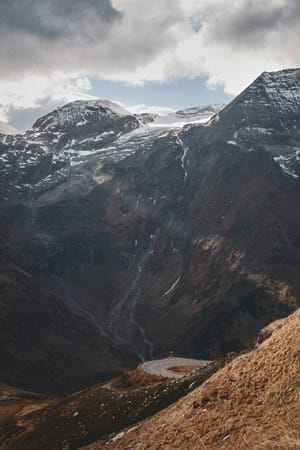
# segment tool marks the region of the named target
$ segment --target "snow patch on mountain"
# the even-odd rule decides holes
[[[299,179],[300,177],[300,150],[297,150],[296,152],[289,155],[281,155],[277,157],[274,157],[274,159],[279,165],[284,172],[289,175],[295,179]]]
[[[219,104],[215,105],[209,105],[201,107],[194,107],[176,111],[177,112],[172,112],[166,115],[157,115],[153,117],[153,121],[148,124],[151,126],[163,126],[173,128],[179,128],[189,124],[204,124],[208,122],[213,116],[224,108],[225,104]]]

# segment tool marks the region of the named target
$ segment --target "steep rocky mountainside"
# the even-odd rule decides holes
[[[200,449],[220,450],[245,449],[280,449],[291,450],[300,448],[299,364],[300,360],[299,346],[300,338],[300,309],[288,318],[274,323],[271,328],[264,331],[269,337],[255,350],[239,357],[212,376],[202,385],[170,407],[130,429],[124,430],[116,435],[84,448],[91,450],[99,449],[116,450],[136,448],[140,450],[149,449],[179,450]]]
[[[156,356],[163,356],[172,350],[179,354],[209,358],[251,344],[258,330],[270,321],[285,315],[297,307],[300,296],[300,186],[298,177],[300,140],[299,115],[300,69],[262,75],[230,104],[206,123],[182,127],[148,124],[115,104],[105,101],[73,102],[38,120],[32,129],[22,135],[1,137],[0,150],[1,177],[0,184],[0,256],[4,272],[11,263],[28,274],[41,293],[30,297],[27,319],[23,321],[24,330],[40,323],[40,311],[35,308],[47,292],[65,309],[60,314],[65,326],[49,313],[45,320],[58,327],[56,344],[49,337],[54,331],[45,325],[38,333],[46,339],[40,342],[39,356],[52,363],[63,329],[69,343],[74,327],[69,318],[84,318],[88,328],[77,333],[76,341],[81,342],[82,332],[109,356],[103,359],[92,345],[89,354],[79,349],[82,369],[71,387],[68,383],[71,367],[68,357],[75,355],[73,348],[65,346],[62,350],[58,391],[73,389],[88,384],[92,377],[102,377],[119,364],[129,364]],[[11,374],[22,370],[23,363],[18,353],[21,336],[6,331],[13,343],[2,370],[3,381],[16,383]],[[12,317],[22,322],[22,308],[16,307],[14,302],[1,300],[1,318]],[[5,300],[18,291],[20,304],[24,295],[18,284],[4,283],[0,285]],[[24,387],[32,387],[31,380],[37,376],[37,366],[32,364],[17,383]],[[54,387],[53,376],[46,372],[40,379],[39,389],[48,391]],[[94,368],[89,366],[92,357],[97,363]]]
[[[213,124],[211,131],[217,139],[226,137],[233,145],[238,145],[247,150],[253,150],[259,145],[272,153],[277,161],[285,172],[296,178],[300,176],[300,153],[299,149],[300,115],[299,107],[300,97],[300,69],[291,69],[273,73],[265,72],[218,115],[212,120]]]

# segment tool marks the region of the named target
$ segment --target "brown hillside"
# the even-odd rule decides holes
[[[108,440],[93,444],[87,449],[146,449],[150,450],[167,449],[174,450],[205,449],[210,450],[241,449],[300,449],[300,380],[299,376],[300,362],[300,308],[287,318],[275,322],[264,329],[259,338],[262,343],[250,353],[240,356],[214,375],[201,386],[169,408],[142,422],[133,430],[127,430]]]

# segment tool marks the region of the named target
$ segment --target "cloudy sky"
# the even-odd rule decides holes
[[[66,102],[80,98],[100,97],[119,101],[133,110],[150,109],[157,107],[180,108],[211,103],[221,103],[229,101],[263,71],[300,66],[299,40],[300,36],[300,0],[150,0],[0,0],[0,120],[8,121],[17,127],[23,129],[30,126],[37,117]]]

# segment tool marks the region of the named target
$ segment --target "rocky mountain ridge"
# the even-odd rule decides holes
[[[251,151],[259,144],[261,148],[271,152],[275,160],[285,172],[295,178],[299,178],[299,164],[300,160],[299,145],[300,124],[299,109],[300,81],[300,69],[290,69],[272,73],[265,72],[260,76],[243,92],[226,107],[217,116],[212,119],[211,130],[217,138],[219,128],[223,139],[225,131],[229,144],[237,145],[246,150]]]

